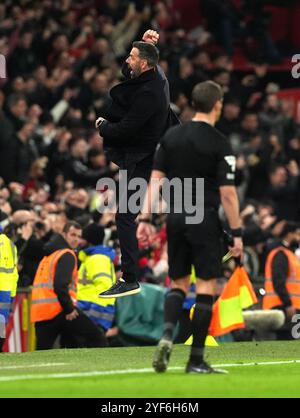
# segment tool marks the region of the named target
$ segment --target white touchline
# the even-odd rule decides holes
[[[24,368],[32,368],[43,367],[60,366],[64,366],[68,364],[69,363],[45,363],[41,364],[35,363],[37,364],[22,365],[4,366],[0,366],[0,370],[4,370]]]
[[[153,372],[154,373],[152,368],[146,368],[142,369],[133,369],[119,370],[105,371],[83,372],[58,373],[46,374],[39,374],[12,376],[4,376],[0,377],[0,382],[27,380],[32,379],[32,380],[55,379],[78,377],[104,376],[117,375],[132,374],[149,373]],[[262,366],[272,365],[295,364],[300,364],[300,360],[293,360],[289,361],[267,362],[240,363],[234,364],[217,364],[213,367],[223,367],[227,368],[234,367],[239,367]],[[179,370],[183,370],[183,367],[171,367],[167,370],[172,371]]]

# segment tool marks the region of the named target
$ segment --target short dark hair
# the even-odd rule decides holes
[[[7,105],[9,109],[10,109],[17,104],[18,104],[18,102],[22,100],[23,101],[27,102],[26,99],[26,98],[23,94],[19,93],[13,93],[8,97],[7,101]]]
[[[150,67],[154,67],[158,64],[159,60],[159,52],[157,48],[152,44],[140,41],[133,43],[133,48],[137,48],[139,51],[140,58],[146,60],[149,66]]]
[[[284,164],[276,163],[273,166],[272,164],[269,170],[269,174],[272,175],[276,173],[277,171],[278,170],[283,168],[284,170],[285,168]]]
[[[281,238],[284,238],[290,233],[296,232],[300,227],[300,225],[298,223],[290,221],[288,221],[284,226],[282,231],[280,235]]]
[[[78,230],[82,230],[83,229],[81,225],[78,222],[74,221],[68,221],[65,225],[63,229],[63,233],[68,233],[72,227]]]
[[[100,148],[95,147],[91,148],[90,148],[87,154],[88,161],[91,158],[96,157],[100,155],[104,155],[104,153]]]
[[[75,137],[71,137],[73,138],[69,141],[68,146],[69,150],[70,150],[75,146],[76,146],[78,142],[82,141],[86,141],[84,137],[85,136],[77,136]]]
[[[194,88],[192,94],[193,106],[196,112],[207,113],[207,114],[211,112],[217,102],[223,99],[223,93],[220,85],[212,81],[209,80],[204,82],[198,83]]]

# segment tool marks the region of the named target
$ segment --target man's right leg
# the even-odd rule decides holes
[[[137,190],[129,190],[128,184],[133,179],[142,179],[148,182],[150,177],[153,161],[153,154],[146,154],[138,157],[127,157],[126,163],[122,169],[126,170],[127,179],[126,190],[121,190],[120,193],[121,194],[116,219],[117,230],[121,251],[121,267],[123,274],[122,279],[115,284],[109,289],[98,296],[102,298],[121,297],[136,294],[140,292],[140,287],[137,279],[138,275],[138,264],[139,254],[138,243],[136,235],[137,226],[135,221],[138,215],[137,211],[127,205],[130,202],[131,196],[135,194]],[[126,183],[120,177],[120,184]]]
[[[54,343],[57,337],[61,331],[61,324],[63,313],[60,313],[54,318],[50,320],[37,322],[36,321],[35,326],[37,345],[36,350],[43,350],[52,349]]]
[[[106,338],[104,332],[98,328],[94,322],[85,314],[81,310],[77,308],[78,316],[74,320],[70,321],[64,320],[63,324],[63,328],[67,333],[70,336],[74,339],[75,345],[77,342],[77,347],[83,348],[84,347],[90,348],[101,347],[107,347],[108,343]]]
[[[164,326],[163,335],[154,354],[153,367],[156,372],[165,372],[167,368],[171,353],[173,342],[174,331],[182,313],[184,301],[189,288],[190,281],[190,277],[189,275],[172,282],[171,290],[166,294],[164,309]]]

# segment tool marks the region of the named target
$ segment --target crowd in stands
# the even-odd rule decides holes
[[[132,41],[140,39],[145,30],[151,27],[160,33],[160,64],[168,76],[173,109],[184,123],[194,117],[190,99],[193,86],[198,82],[211,79],[220,84],[224,92],[224,110],[216,127],[230,139],[237,158],[237,181],[244,223],[247,266],[253,280],[263,276],[265,258],[272,241],[279,239],[286,220],[300,222],[300,121],[295,117],[291,103],[280,99],[277,92],[293,85],[291,72],[281,74],[269,71],[271,67],[285,59],[284,51],[273,40],[268,30],[269,18],[259,1],[204,0],[193,2],[199,9],[194,12],[202,17],[193,28],[187,29],[182,21],[183,10],[174,7],[175,0],[157,1],[135,0],[3,0],[0,5],[0,53],[7,59],[7,78],[0,81],[0,222],[3,229],[16,242],[19,252],[20,288],[32,283],[37,266],[43,255],[43,246],[54,233],[60,233],[67,220],[75,220],[85,227],[93,221],[101,225],[105,231],[104,243],[119,251],[113,215],[98,213],[97,206],[103,197],[96,190],[96,180],[105,177],[118,178],[118,168],[105,157],[102,145],[103,141],[94,127],[95,119],[102,114],[109,103],[109,90],[121,80],[121,65],[131,46]],[[154,218],[157,235],[150,250],[141,248],[140,279],[152,283],[167,284],[166,234],[163,215]],[[245,71],[236,71],[233,60],[235,48],[242,49],[249,64]],[[114,263],[118,271],[118,255]]]

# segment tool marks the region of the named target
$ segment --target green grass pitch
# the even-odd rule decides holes
[[[180,345],[174,347],[170,364],[170,370],[162,375],[152,372],[151,365],[154,347],[140,347],[105,349],[54,350],[20,354],[0,354],[0,397],[55,397],[134,398],[143,397],[147,398],[190,397],[300,397],[300,340],[292,342],[262,342],[223,344],[218,347],[207,349],[207,360],[214,365],[220,364],[229,371],[229,375],[185,375],[184,368],[189,351],[188,347]]]

